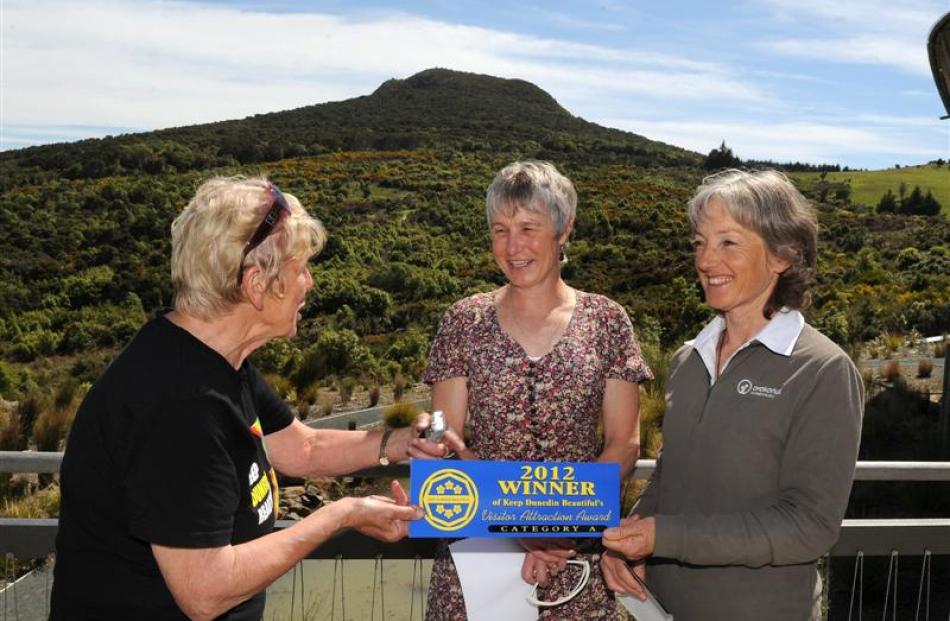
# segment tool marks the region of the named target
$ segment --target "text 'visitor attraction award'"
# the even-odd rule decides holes
[[[600,537],[603,530],[619,524],[620,469],[616,463],[411,460],[411,502],[423,508],[424,518],[409,523],[409,537]]]

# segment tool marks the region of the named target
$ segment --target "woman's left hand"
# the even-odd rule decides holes
[[[577,555],[571,544],[570,540],[562,539],[547,539],[533,538],[531,539],[518,539],[519,543],[527,550],[522,567],[522,577],[525,582],[532,585],[536,583],[543,587],[547,586],[550,578],[557,575],[566,568],[567,560]]]
[[[403,462],[411,458],[426,459],[436,459],[444,457],[450,452],[446,442],[433,443],[423,437],[430,424],[431,414],[424,412],[417,416],[412,425],[394,430],[387,446],[387,454],[391,462]]]
[[[446,429],[441,442],[435,443],[425,438],[424,433],[428,424],[421,427],[416,437],[412,438],[407,449],[407,457],[432,459],[433,458],[447,458],[455,455],[464,460],[469,460],[478,458],[472,450],[468,449],[463,439],[451,428]],[[428,417],[428,413],[423,416]]]
[[[605,547],[624,555],[629,560],[638,560],[653,554],[655,542],[655,521],[653,517],[641,518],[638,514],[631,517],[622,519],[619,527],[609,528],[603,532],[602,542]]]

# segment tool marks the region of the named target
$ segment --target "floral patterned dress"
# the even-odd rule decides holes
[[[468,422],[471,428],[470,448],[480,459],[530,461],[594,461],[602,449],[598,430],[607,378],[635,383],[653,377],[643,359],[627,313],[620,305],[603,296],[576,291],[576,306],[564,334],[549,353],[536,360],[530,359],[519,343],[501,329],[494,303],[495,292],[478,294],[457,302],[445,312],[433,345],[424,379],[431,384],[457,377],[466,377],[468,390]],[[428,596],[426,621],[459,621],[467,618],[461,586],[446,544],[437,551]],[[560,606],[541,609],[539,620],[568,620],[616,619],[616,605],[591,554],[579,554],[591,562],[591,582],[577,597]],[[550,601],[565,595],[577,581],[577,574],[572,567],[555,578],[547,589],[539,589],[539,598]]]

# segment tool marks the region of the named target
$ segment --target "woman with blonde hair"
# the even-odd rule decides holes
[[[275,470],[294,476],[343,474],[380,463],[442,453],[444,446],[418,441],[418,427],[386,432],[315,430],[300,423],[248,360],[248,355],[272,339],[293,336],[312,281],[308,260],[324,246],[325,233],[321,223],[306,212],[297,199],[265,179],[215,178],[203,184],[172,225],[172,274],[174,310],[147,323],[92,387],[79,410],[69,436],[62,467],[62,504],[57,541],[51,619],[261,619],[266,587],[316,547],[345,528],[392,542],[406,535],[407,521],[422,516],[395,482],[392,497],[345,498],[324,506],[286,531],[272,532],[279,500]]]

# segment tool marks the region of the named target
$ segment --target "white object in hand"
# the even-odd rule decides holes
[[[638,583],[642,586],[646,593],[647,599],[643,601],[631,595],[623,595],[617,597],[618,601],[630,612],[637,621],[672,621],[674,616],[667,612],[655,597],[649,590],[637,574],[632,574]]]
[[[437,443],[442,441],[446,427],[444,415],[441,410],[435,410],[432,415],[432,419],[429,427],[426,432],[426,439],[432,442]]]

